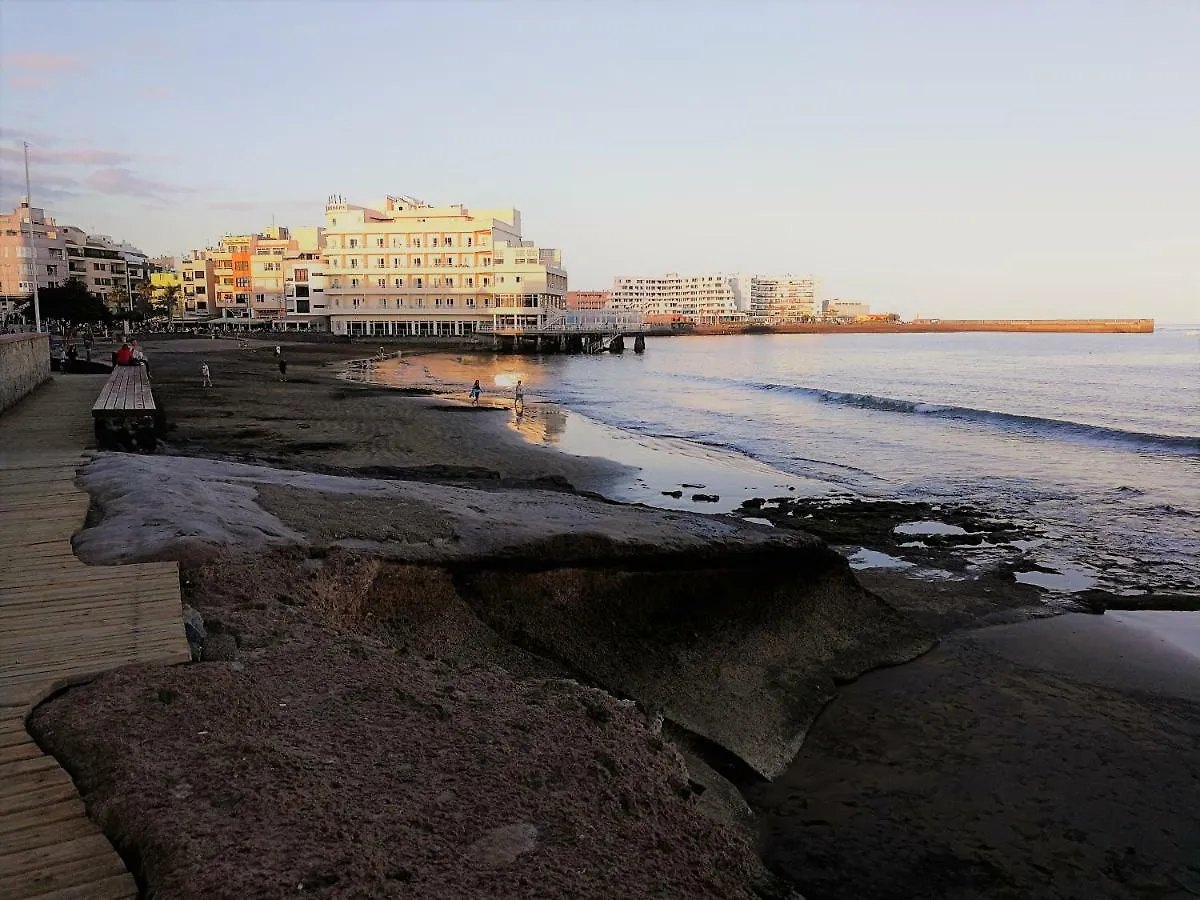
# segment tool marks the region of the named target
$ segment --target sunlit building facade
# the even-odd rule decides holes
[[[523,238],[520,212],[515,209],[469,209],[459,204],[435,207],[410,197],[386,197],[378,208],[358,206],[334,195],[327,203],[323,263],[332,332],[358,336],[464,336],[499,328],[539,328],[566,307],[567,277],[559,250],[538,247]]]

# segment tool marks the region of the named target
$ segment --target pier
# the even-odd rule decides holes
[[[645,335],[648,330],[641,312],[604,310],[543,310],[539,316],[496,315],[492,327],[479,330],[481,334],[490,334],[495,349],[502,352],[523,353],[560,353],[591,354],[607,352],[622,353],[626,348],[626,339],[632,339],[633,351],[641,354],[645,349]]]

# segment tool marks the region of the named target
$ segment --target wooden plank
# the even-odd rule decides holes
[[[43,898],[51,892],[83,885],[91,885],[98,881],[125,873],[124,865],[112,847],[105,842],[106,846],[97,848],[91,856],[56,863],[12,876],[10,889],[12,898]]]
[[[116,856],[111,844],[97,830],[91,835],[54,845],[16,852],[0,852],[0,872],[9,877],[15,877],[26,873],[49,871],[59,866],[69,865],[106,856]]]
[[[36,895],[36,900],[125,900],[137,897],[136,884],[128,872],[99,879],[90,879],[76,886],[63,888],[47,893]],[[32,896],[22,900],[35,900]]]

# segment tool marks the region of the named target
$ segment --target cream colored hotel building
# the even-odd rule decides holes
[[[377,209],[350,204],[335,195],[327,202],[323,265],[331,330],[336,334],[359,336],[416,335],[465,335],[496,330],[542,328],[561,317],[566,304],[567,278],[559,250],[537,247],[522,238],[520,213],[516,208],[472,210],[460,205],[435,207],[408,197],[387,197]]]

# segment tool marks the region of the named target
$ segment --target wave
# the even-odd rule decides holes
[[[808,387],[767,383],[753,383],[747,386],[758,390],[787,393],[811,397],[822,402],[897,413],[974,422],[1055,438],[1078,439],[1130,445],[1144,449],[1167,451],[1187,456],[1200,456],[1200,437],[1140,432],[1057,419],[1023,415],[969,407],[904,400],[868,394],[840,392]]]

